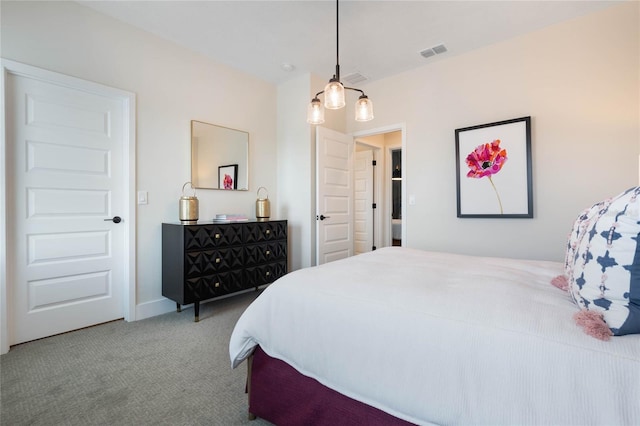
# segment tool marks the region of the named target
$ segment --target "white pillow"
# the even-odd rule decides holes
[[[566,261],[566,269],[570,293],[574,301],[582,309],[602,313],[605,321],[614,335],[635,334],[640,333],[640,244],[640,198],[640,187],[634,187],[613,198],[596,204],[579,216],[570,235]]]

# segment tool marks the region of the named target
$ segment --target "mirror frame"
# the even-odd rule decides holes
[[[197,120],[191,120],[191,181],[195,189],[209,189],[233,191],[249,191],[249,133],[244,131]],[[227,139],[221,140],[201,140],[195,129],[195,125],[211,126],[209,131],[220,133]],[[235,176],[230,188],[220,187],[222,183],[221,173],[226,174],[235,169]],[[216,157],[216,153],[224,149],[231,151],[232,155],[222,158]],[[203,149],[207,150],[206,157],[212,158],[211,162],[205,162],[201,159],[199,154]],[[233,143],[245,143],[244,153],[241,149],[235,151]],[[202,181],[208,181],[219,182],[217,186],[207,185]],[[199,169],[203,164],[206,172],[198,174]]]

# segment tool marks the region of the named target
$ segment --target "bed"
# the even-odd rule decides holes
[[[290,273],[269,286],[246,310],[236,324],[230,340],[230,359],[234,368],[249,358],[249,412],[279,425],[342,424],[416,425],[473,424],[509,425],[578,424],[640,425],[640,335],[617,336],[606,342],[583,333],[572,319],[577,308],[568,293],[549,284],[564,271],[564,264],[554,262],[481,257],[390,247]]]

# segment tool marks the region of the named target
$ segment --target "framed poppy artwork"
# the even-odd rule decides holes
[[[457,206],[457,218],[533,218],[533,212],[531,141],[531,116],[457,129],[455,131]]]
[[[218,188],[227,190],[232,189],[237,189],[237,185],[238,165],[236,164],[218,166]]]

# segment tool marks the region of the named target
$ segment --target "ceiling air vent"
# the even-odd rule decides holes
[[[355,72],[342,77],[342,81],[354,85],[362,82],[368,80],[368,78],[357,72]]]
[[[428,58],[436,55],[437,54],[441,54],[447,52],[447,49],[444,44],[441,44],[436,46],[423,50],[419,52],[422,57]]]
[[[441,54],[447,52],[447,48],[443,45],[445,44],[441,44],[436,46],[435,46],[431,49],[437,54]]]
[[[420,53],[423,57],[428,58],[435,55],[436,53],[430,48],[422,51],[420,51]]]

